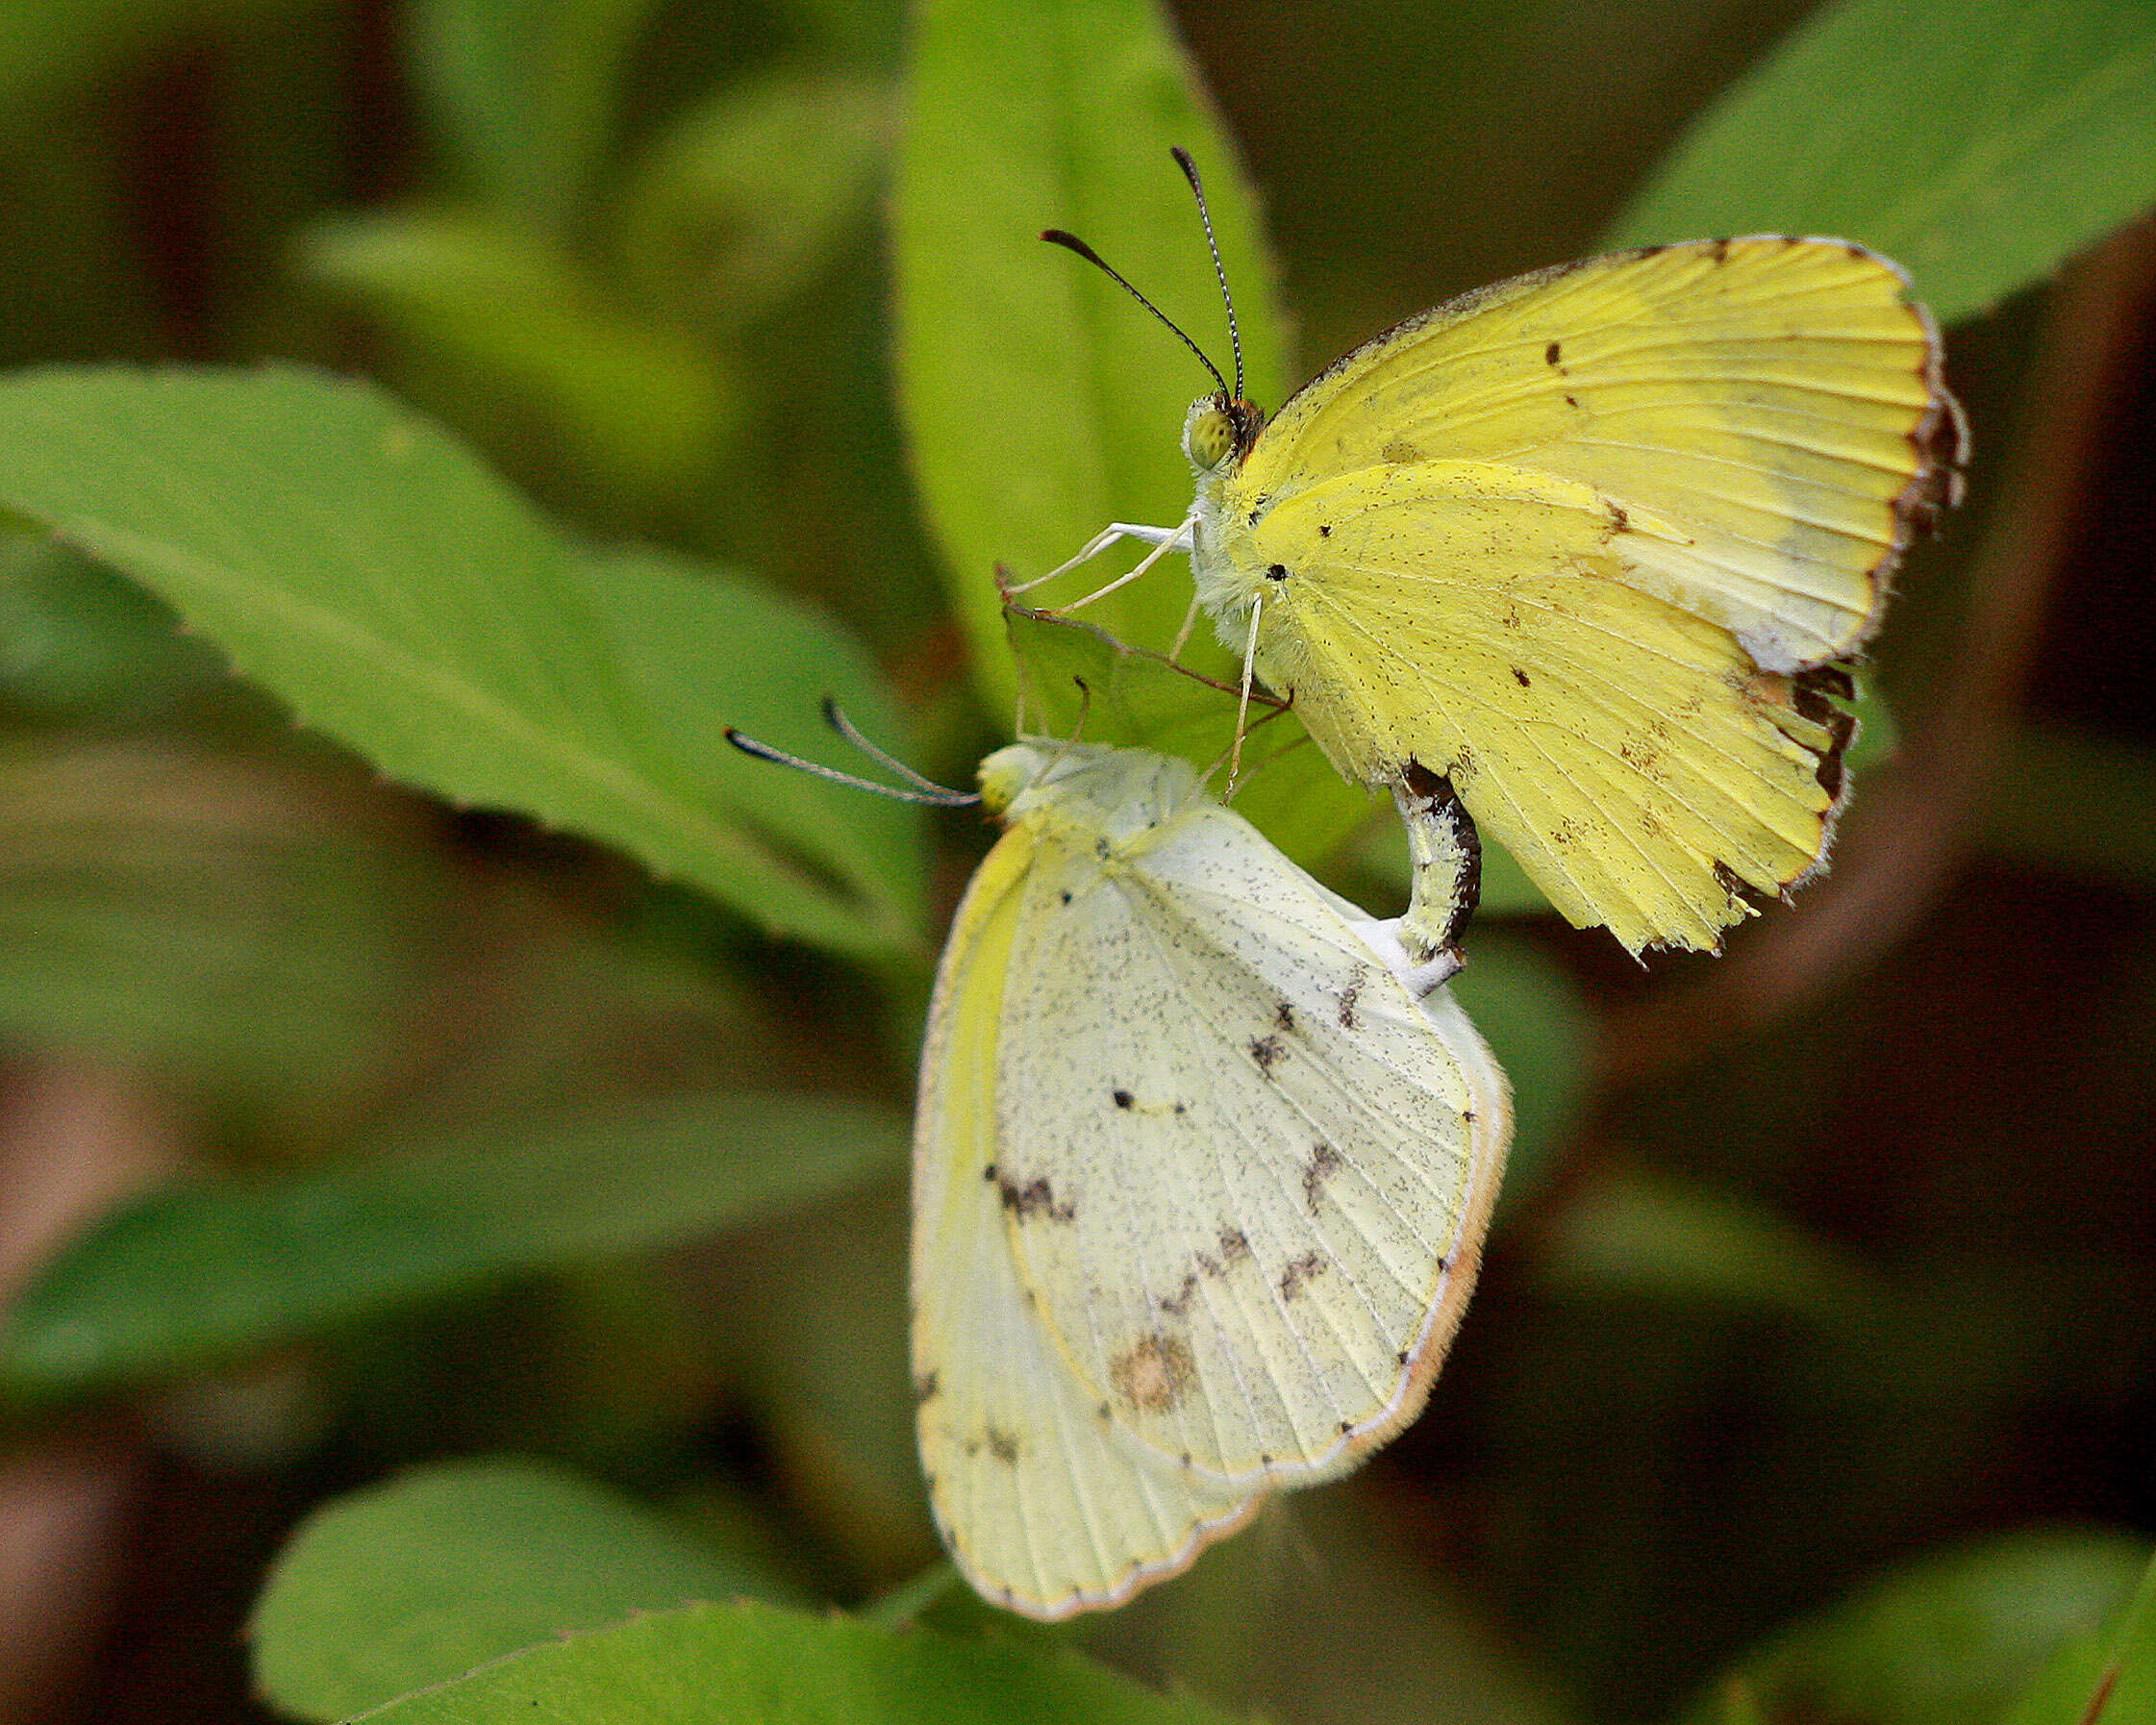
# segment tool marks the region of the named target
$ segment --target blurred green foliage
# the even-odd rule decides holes
[[[185,1104],[195,1177],[123,1207],[48,1263],[0,1336],[0,1401],[12,1436],[136,1409],[183,1475],[250,1456],[247,1489],[299,1528],[254,1617],[260,1686],[288,1716],[680,1718],[1745,1719],[1917,1725],[2149,1716],[2150,1413],[2156,1411],[2156,715],[2138,681],[2156,645],[2132,471],[2149,456],[2156,392],[2097,353],[2110,457],[2043,446],[2075,299],[2049,279],[2156,200],[2156,23],[2134,0],[1715,0],[1221,3],[1168,17],[1144,0],[0,0],[0,1031],[14,1068],[94,1058]],[[1829,230],[1898,254],[1942,313],[1979,441],[1971,506],[1911,567],[1880,645],[1852,873],[1919,826],[1882,738],[1924,738],[1996,640],[2002,543],[2050,487],[2078,499],[2034,683],[2034,705],[1952,822],[1973,862],[1814,987],[1777,986],[1772,909],[1726,960],[1629,968],[1602,939],[1557,929],[1495,855],[1461,992],[1514,1078],[1519,1138],[1480,1297],[1427,1418],[1351,1485],[1281,1506],[1190,1575],[1106,1620],[1042,1630],[918,1581],[901,1608],[870,1604],[938,1561],[914,1462],[905,1347],[903,1118],[934,947],[986,832],[740,759],[724,725],[826,759],[820,695],[916,766],[964,782],[1025,688],[1037,724],[1068,730],[1083,670],[1089,736],[1215,756],[1232,707],[1092,630],[1002,616],[993,570],[1040,574],[1109,519],[1173,522],[1188,497],[1175,433],[1203,374],[1113,286],[1032,236],[1075,229],[1218,354],[1218,300],[1168,142],[1205,168],[1258,400],[1446,292],[1609,244],[1715,231]],[[1260,728],[1246,810],[1289,850],[1379,911],[1398,905],[1404,860],[1284,717]],[[208,1657],[182,1711],[127,1678],[133,1620],[85,1717],[242,1717]],[[1187,598],[1173,563],[1093,618],[1141,650],[1165,650]],[[234,1558],[184,1508],[165,1599]]]

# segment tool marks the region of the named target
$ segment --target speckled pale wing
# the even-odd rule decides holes
[[[1431,462],[1374,483],[1361,472],[1308,486],[1275,506],[1249,535],[1255,555],[1287,567],[1261,617],[1258,668],[1272,688],[1293,691],[1295,711],[1341,770],[1369,783],[1398,779],[1411,760],[1446,776],[1479,825],[1508,848],[1567,917],[1583,927],[1602,921],[1633,952],[1649,943],[1708,947],[1747,910],[1736,887],[1771,894],[1814,867],[1826,846],[1848,724],[1819,692],[1840,680],[1826,669],[1790,678],[1758,670],[1731,635],[1625,583],[1617,563],[1625,539],[1607,502],[1587,486],[1491,464]]]
[[[998,1168],[1019,1275],[1071,1376],[1134,1454],[1218,1492],[1312,1482],[1342,1472],[1417,1412],[1471,1288],[1508,1134],[1506,1088],[1478,1036],[1442,990],[1419,1003],[1365,936],[1363,913],[1320,888],[1225,808],[1199,800],[1103,855],[1044,832],[1014,938],[1012,976],[1054,981],[1012,991],[1003,1008]]]
[[[1043,1619],[1109,1606],[1185,1567],[1205,1545],[1241,1526],[1261,1503],[1263,1491],[1217,1493],[1138,1462],[1120,1443],[1059,1356],[1018,1275],[1009,1217],[996,1181],[983,1177],[1000,1154],[994,1077],[1012,939],[1027,909],[1032,835],[1018,827],[1006,835],[980,870],[962,906],[940,968],[923,1060],[915,1169],[913,1351],[920,1450],[938,1526],[964,1575],[985,1597]]]
[[[1759,666],[1787,672],[1847,655],[1871,633],[1891,562],[1935,501],[1959,446],[1959,412],[1941,385],[1938,336],[1894,264],[1845,241],[1755,238],[1690,243],[1595,259],[1502,282],[1400,324],[1341,360],[1289,401],[1226,484],[1235,500],[1285,496],[1317,478],[1434,460],[1499,462],[1586,485],[1646,529],[1620,547],[1622,579],[1734,634]]]
[[[984,1595],[1037,1616],[1110,1605],[1172,1573],[1249,1515],[1268,1488],[1327,1478],[1415,1415],[1457,1322],[1472,1280],[1510,1131],[1505,1084],[1466,1017],[1442,990],[1418,1004],[1393,969],[1402,958],[1378,927],[1294,868],[1242,820],[1198,796],[1187,766],[1141,752],[1071,747],[1009,808],[1010,831],[975,878],[944,958],[924,1062],[915,1171],[915,1347],[921,1445],[939,1520],[960,1565]]]

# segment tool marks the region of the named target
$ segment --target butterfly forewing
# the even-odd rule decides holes
[[[1498,284],[1407,322],[1346,357],[1284,407],[1228,486],[1238,503],[1286,495],[1316,478],[1434,460],[1495,461],[1582,482],[1628,512],[1642,528],[1626,558],[1626,580],[1736,635],[1759,665],[1788,671],[1848,654],[1871,631],[1885,572],[1935,491],[1958,440],[1958,411],[1940,384],[1937,336],[1893,263],[1844,242],[1767,238],[1699,242],[1603,258]]]
[[[1002,1008],[1014,938],[1025,912],[1032,838],[1022,827],[1007,835],[978,875],[958,918],[940,976],[923,1070],[915,1156],[913,1346],[921,1454],[939,1526],[961,1570],[983,1595],[1029,1615],[1050,1617],[1109,1605],[1187,1565],[1200,1549],[1248,1519],[1263,1493],[1210,1491],[1167,1470],[1135,1463],[1059,1356],[1020,1281],[1011,1247],[1011,1212],[996,1178],[995,1079]]]

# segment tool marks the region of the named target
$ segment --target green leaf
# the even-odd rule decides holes
[[[2097,1632],[2067,1638],[2005,1715],[2001,1725],[2145,1725],[2156,1718],[2156,1558],[2152,1558],[2125,1610]]]
[[[903,1161],[903,1121],[873,1107],[815,1096],[716,1095],[651,1103],[597,1116],[498,1120],[482,1129],[401,1147],[396,1154],[259,1183],[206,1186],[159,1193],[107,1218],[45,1269],[17,1304],[0,1342],[0,1388],[18,1397],[55,1396],[210,1367],[307,1335],[504,1276],[664,1247],[776,1212],[856,1184]]]
[[[737,427],[738,388],[707,349],[681,331],[635,319],[615,308],[565,249],[476,212],[413,209],[323,220],[301,232],[295,250],[296,266],[309,277],[360,307],[389,330],[452,362],[477,397],[504,399],[536,424],[539,440],[560,447],[564,460],[599,472],[631,496],[666,498],[704,480]]]
[[[786,68],[764,73],[688,111],[648,151],[623,192],[617,226],[624,269],[643,299],[689,327],[720,329],[734,336],[830,265],[845,239],[870,216],[886,150],[893,102],[886,86],[837,73]]]
[[[844,890],[796,858],[860,811],[858,799],[834,795],[812,830],[785,824],[793,792],[736,810],[714,796],[713,762],[685,759],[673,732],[637,697],[651,674],[628,672],[592,604],[587,563],[529,507],[438,429],[369,388],[283,366],[249,372],[49,368],[0,384],[0,502],[158,591],[307,722],[354,746],[389,775],[456,802],[516,810],[626,848],[663,874],[685,878],[771,929],[862,954],[887,951],[915,938],[912,908],[870,896],[871,882]],[[731,696],[779,689],[763,640],[729,627],[723,606],[702,607],[702,687],[722,715]],[[826,628],[829,670],[870,681]],[[812,710],[818,689],[790,683],[784,689]]]
[[[1895,259],[1911,271],[1918,293],[1944,323],[1967,317],[2053,272],[2067,260],[2156,201],[2156,15],[2140,0],[2061,0],[2035,8],[2015,0],[1843,0],[1822,7],[1711,110],[1606,237],[1620,247],[1712,235],[1767,232],[1829,235],[1859,241]]]
[[[1756,1697],[1755,1714],[1769,1719],[1796,1717],[1860,1719],[1870,1725],[1956,1725],[1997,1717],[2065,1640],[2089,1634],[2127,1599],[2149,1558],[2147,1542],[2122,1535],[2068,1529],[2027,1532],[1920,1558],[1890,1571],[1842,1603],[1777,1637],[1720,1679],[1687,1717],[1697,1722],[1729,1716],[1717,1700],[1735,1684]]]
[[[138,722],[228,681],[212,648],[175,633],[169,610],[133,584],[37,534],[0,535],[0,704],[43,724]]]
[[[1987,843],[1992,849],[2057,867],[2104,870],[2143,884],[2156,879],[2156,751],[2097,735],[2051,726],[2023,726],[2013,738],[2010,753],[1993,776],[1984,807]]]
[[[1278,405],[1284,340],[1253,201],[1162,10],[1148,0],[1065,0],[1015,8],[991,0],[928,0],[916,8],[893,225],[899,398],[926,514],[973,655],[973,677],[991,712],[1008,710],[1015,688],[992,572],[1000,562],[1021,578],[1046,573],[1112,520],[1173,526],[1189,509],[1192,485],[1178,440],[1189,403],[1213,386],[1166,331],[1092,267],[1036,238],[1047,226],[1076,232],[1207,348],[1223,348],[1218,292],[1186,184],[1166,156],[1171,144],[1188,147],[1204,172],[1223,259],[1236,291],[1253,400]],[[1169,645],[1191,596],[1181,558],[1084,613],[1123,639],[1159,650]],[[1058,600],[1073,599],[1121,565],[1112,554],[1052,589]],[[1221,670],[1226,656],[1203,641],[1199,668]]]
[[[392,1012],[420,994],[441,947],[455,938],[454,906],[443,874],[419,851],[399,846],[371,821],[341,814],[330,786],[312,775],[187,749],[109,743],[0,753],[0,1036],[36,1047],[93,1051],[238,1085],[262,1097],[322,1099],[385,1057]]]
[[[1540,1271],[1546,1287],[1570,1294],[1734,1303],[1806,1317],[1845,1318],[1871,1311],[1883,1290],[1808,1232],[1757,1205],[1674,1180],[1635,1173],[1601,1175],[1573,1194],[1543,1238]]]
[[[511,1457],[437,1463],[336,1501],[301,1525],[272,1569],[251,1622],[256,1687],[278,1710],[305,1720],[334,1720],[456,1677],[504,1654],[645,1612],[743,1595],[782,1604],[809,1603],[759,1562],[720,1552],[632,1500],[554,1465]]]
[[[1466,966],[1450,987],[1489,1044],[1512,1085],[1514,1136],[1498,1204],[1501,1217],[1538,1194],[1556,1166],[1592,1091],[1590,1059],[1592,1049],[1592,1019],[1570,975],[1526,941],[1470,930]]]
[[[834,894],[862,894],[898,929],[917,932],[927,921],[926,882],[919,812],[912,804],[859,792],[747,757],[725,740],[728,726],[799,755],[825,759],[834,749],[835,737],[820,715],[827,695],[868,736],[903,747],[900,715],[873,661],[838,624],[762,585],[669,552],[637,547],[590,556],[580,568],[582,591],[609,633],[645,722],[675,757],[684,774],[700,781],[748,832],[765,837],[777,855],[798,858],[812,878],[835,872]]]
[[[0,11],[0,111],[15,110],[84,79],[107,76],[131,62],[145,62],[170,38],[222,26],[287,30],[294,17],[315,10],[319,0],[10,0]]]
[[[618,80],[636,37],[656,0],[423,0],[412,12],[411,56],[427,109],[478,191],[500,212],[552,235],[564,233],[580,212],[611,142]]]
[[[1203,770],[1227,761],[1239,707],[1239,688],[1179,670],[1159,655],[1127,646],[1090,623],[1014,608],[1007,612],[1009,634],[1021,669],[1023,729],[1032,735],[1139,746],[1182,756]],[[1372,799],[1335,772],[1292,715],[1261,699],[1253,701],[1235,809],[1306,867],[1323,860],[1368,819]]]
[[[1164,1697],[1071,1654],[1043,1654],[995,1642],[956,1640],[917,1627],[894,1634],[835,1616],[814,1616],[745,1603],[690,1607],[522,1652],[457,1682],[391,1704],[367,1716],[383,1725],[531,1725],[534,1720],[576,1720],[581,1725],[1223,1725],[1234,1716],[1188,1697]]]

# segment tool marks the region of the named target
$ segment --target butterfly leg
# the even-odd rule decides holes
[[[1247,727],[1247,712],[1254,681],[1255,652],[1263,605],[1263,596],[1253,596],[1243,659],[1240,699],[1225,794],[1232,797],[1240,771],[1241,755]]]
[[[1478,832],[1448,778],[1411,761],[1403,780],[1393,786],[1394,800],[1406,826],[1413,870],[1409,910],[1397,920],[1398,937],[1411,957],[1424,962],[1457,951],[1459,939],[1480,898],[1481,849]]]
[[[1168,659],[1171,663],[1179,663],[1181,654],[1187,644],[1202,608],[1202,600],[1194,591],[1185,616],[1168,653]]]
[[[1106,593],[1149,566],[1167,549],[1189,549],[1191,521],[1187,520],[1173,529],[1137,524],[1112,523],[1094,536],[1076,554],[1043,575],[1003,588],[1006,597],[1025,593],[1050,582],[1096,557],[1119,540],[1132,538],[1157,547],[1134,571],[1064,610],[1073,609]]]

